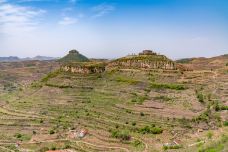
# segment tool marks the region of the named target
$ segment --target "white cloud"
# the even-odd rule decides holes
[[[7,2],[5,1],[7,0],[0,0],[0,4],[3,3]]]
[[[93,18],[96,18],[101,17],[115,10],[115,7],[112,5],[103,3],[103,4],[98,5],[92,8],[92,9],[94,13]]]
[[[12,34],[16,32],[24,32],[29,31],[37,27],[38,23],[38,21],[37,17],[46,12],[44,10],[36,9],[28,7],[12,4],[9,3],[3,0],[0,0],[1,5],[0,6],[0,32],[8,34]]]
[[[57,23],[60,25],[70,25],[74,24],[78,22],[78,19],[69,17],[65,17],[60,21]]]

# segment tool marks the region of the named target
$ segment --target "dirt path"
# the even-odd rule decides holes
[[[99,148],[112,149],[118,149],[123,150],[127,152],[131,152],[126,148],[120,147],[115,147],[109,146],[111,147],[107,146],[100,146],[86,142],[82,141],[74,141],[77,143],[81,143],[89,145],[95,147]]]
[[[2,107],[0,107],[0,112],[4,114],[15,116],[21,117],[32,118],[45,118],[47,117],[39,116],[37,114],[31,113],[25,113],[21,111],[17,111],[9,109]]]

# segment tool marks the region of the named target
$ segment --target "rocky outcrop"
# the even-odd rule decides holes
[[[172,70],[176,70],[177,68],[175,63],[171,61],[149,61],[133,60],[129,60],[127,61],[121,61],[113,62],[108,65],[109,68],[113,67],[124,68],[131,68],[129,69],[135,68],[140,69],[138,68],[147,69],[157,69]]]
[[[105,64],[103,63],[98,63],[88,62],[86,63],[69,63],[61,66],[61,70],[65,71],[66,72],[76,73],[83,74],[101,73],[105,71]]]
[[[141,53],[138,54],[140,55],[129,56],[115,60],[109,63],[107,67],[108,69],[112,68],[129,69],[155,69],[172,70],[176,70],[177,68],[176,63],[169,59],[163,55],[158,55],[154,52],[149,50],[145,50]]]
[[[163,55],[159,55],[156,53],[150,50],[145,50],[137,55],[133,55],[117,59],[106,64],[105,62],[68,62],[62,65],[61,68],[64,71],[74,73],[88,74],[95,73],[101,73],[107,70],[118,69],[150,69],[173,70],[177,70],[178,68],[175,62],[174,62]],[[80,53],[75,50],[73,50],[68,53],[70,54],[78,54]]]

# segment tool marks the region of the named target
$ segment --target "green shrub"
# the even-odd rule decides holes
[[[165,84],[155,83],[151,83],[150,87],[156,89],[166,89],[179,90],[183,90],[187,89],[184,85],[178,84]]]
[[[224,126],[228,126],[228,121],[226,121],[222,124],[224,124]]]
[[[70,144],[65,144],[64,147],[64,149],[67,149],[71,148]]]
[[[111,132],[111,136],[114,138],[115,138],[125,141],[130,140],[131,136],[130,138],[129,132],[125,130],[120,130],[122,131],[118,130],[115,130]]]
[[[53,145],[51,148],[51,150],[56,150],[56,146]]]
[[[211,139],[213,135],[213,132],[209,131],[208,131],[207,135],[208,139]]]
[[[73,86],[69,85],[64,85],[54,84],[46,83],[46,86],[58,88],[62,89],[63,88],[73,88]]]
[[[178,149],[182,148],[182,145],[174,145],[168,146],[164,145],[163,148],[164,150],[173,149]]]
[[[217,101],[215,104],[215,110],[218,111],[224,110],[228,110],[228,106],[219,104]]]
[[[140,112],[140,116],[144,116],[146,115],[142,112]]]
[[[224,135],[222,135],[222,136],[219,140],[215,141],[209,145],[205,147],[204,148],[199,150],[199,152],[220,152],[224,151],[224,147],[226,147],[223,145],[226,145],[228,141],[228,136]]]
[[[134,147],[138,147],[138,146],[142,145],[142,142],[139,140],[134,140],[134,142],[132,143]]]
[[[167,96],[160,95],[162,96],[158,96],[153,99],[158,100],[168,101],[173,100]]]
[[[223,105],[219,108],[222,110],[228,110],[228,106]]]
[[[24,134],[16,133],[18,134],[16,134],[13,136],[22,141],[27,141],[31,139],[31,136]]]
[[[204,103],[204,97],[202,93],[197,92],[197,96],[198,100],[200,103]]]
[[[60,72],[60,70],[55,70],[57,71],[51,72],[48,74],[43,78],[42,78],[41,82],[45,83],[50,79],[56,77]]]
[[[15,135],[16,138],[21,138],[22,136],[22,134],[18,133],[16,134]]]
[[[141,104],[146,100],[148,99],[148,96],[146,95],[143,96],[139,95],[136,94],[133,100],[132,98],[132,101],[130,101],[136,103]]]
[[[50,134],[54,134],[56,132],[54,130],[50,130],[49,133]]]
[[[197,117],[196,118],[197,121],[203,121],[208,122],[210,113],[211,112],[207,110],[202,113]]]
[[[132,126],[136,126],[136,122],[132,122]]]
[[[51,150],[47,147],[43,147],[39,149],[38,152],[45,152],[49,150]]]
[[[139,129],[139,132],[143,134],[160,134],[164,131],[162,130],[164,129],[153,126],[151,127],[152,126],[146,126],[144,127]]]

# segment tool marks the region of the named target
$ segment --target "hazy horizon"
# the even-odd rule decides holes
[[[40,54],[32,56],[19,56],[15,55],[5,56],[0,56],[1,57],[17,57],[21,59],[30,58],[39,57],[37,56],[46,57],[57,58],[61,58],[68,54],[69,51],[65,51],[66,53],[65,55],[61,56],[52,56],[40,55]],[[219,56],[223,55],[227,55],[227,53],[221,54],[217,54],[209,56],[191,56],[187,57],[173,58],[170,57],[165,54],[164,54],[157,52],[159,54],[164,55],[171,59],[175,60],[189,58],[198,58],[203,57],[207,58]],[[93,57],[87,56],[88,58],[101,59],[114,59],[129,55],[133,54],[137,54],[143,51],[137,51],[139,52],[124,54],[126,55],[114,57],[108,58],[102,57],[104,58],[100,57]],[[82,54],[81,51],[80,53]]]
[[[61,57],[67,54],[69,50],[76,49],[89,58],[116,58],[134,53],[136,54],[145,49],[151,49],[172,59],[176,59],[194,57],[209,57],[226,54],[228,53],[228,1],[224,0],[142,0],[127,0],[123,1],[119,0],[67,0],[63,1],[59,0],[0,0],[0,57],[6,56],[33,57],[37,55],[55,57]]]

